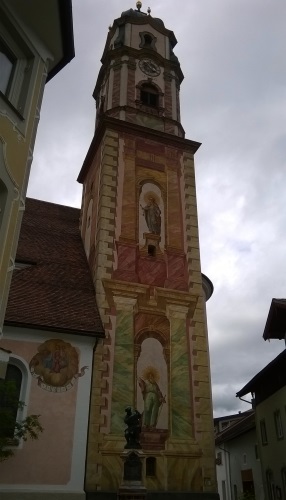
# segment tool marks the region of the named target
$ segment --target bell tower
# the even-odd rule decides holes
[[[115,118],[163,132],[183,137],[184,131],[180,123],[179,87],[183,79],[183,75],[177,58],[172,51],[177,42],[173,32],[166,29],[161,19],[151,17],[150,10],[148,15],[142,12],[140,2],[137,2],[138,10],[131,9],[122,13],[121,17],[115,21],[109,32],[102,59],[102,65],[93,95],[96,101],[96,123],[98,124],[102,115]]]
[[[199,248],[194,165],[194,155],[201,144],[187,139],[180,121],[179,91],[183,76],[179,62],[173,51],[177,42],[173,32],[165,28],[163,21],[141,11],[141,2],[136,3],[137,8],[123,12],[110,28],[94,93],[96,104],[95,134],[78,178],[83,185],[81,232],[96,291],[97,302],[107,337],[97,346],[94,357],[85,489],[89,493],[101,491],[100,498],[109,498],[116,493],[122,481],[123,468],[122,455],[125,446],[124,431],[125,407],[132,406],[142,413],[141,445],[144,456],[143,479],[148,492],[205,493],[206,498],[216,498],[213,425],[205,303],[212,293],[212,283],[201,273]]]

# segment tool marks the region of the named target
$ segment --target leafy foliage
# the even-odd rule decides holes
[[[240,500],[255,500],[255,495],[254,491],[251,491],[243,493],[241,497],[240,496]]]
[[[20,439],[27,441],[27,439],[38,439],[39,435],[43,430],[39,420],[40,415],[30,415],[20,421],[16,421],[18,410],[23,410],[24,406],[24,403],[18,400],[18,391],[14,382],[10,381],[0,380],[0,462],[14,456],[14,450],[10,446],[17,445]]]

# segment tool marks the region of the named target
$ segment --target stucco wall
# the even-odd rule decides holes
[[[266,498],[269,498],[266,483],[266,474],[267,470],[271,470],[273,474],[273,486],[280,489],[282,493],[284,488],[284,496],[286,493],[286,484],[283,487],[281,470],[286,467],[286,411],[285,407],[286,397],[286,387],[284,387],[261,403],[256,406],[256,414],[257,436],[259,447],[259,453],[261,458],[264,484]],[[283,437],[280,439],[277,438],[274,415],[276,410],[280,410],[281,419],[283,430]],[[267,444],[262,444],[260,425],[261,420],[265,421],[267,436]]]
[[[218,489],[221,500],[223,500],[222,481],[226,481],[226,488],[227,498],[235,498],[234,491],[234,485],[236,485],[238,498],[242,497],[243,491],[242,476],[242,472],[251,469],[252,471],[256,500],[264,500],[264,495],[260,460],[255,457],[256,432],[254,428],[252,430],[238,437],[216,447],[216,455],[220,452],[222,453],[222,464],[216,466],[217,473]]]
[[[44,429],[38,440],[23,442],[15,449],[16,453],[14,457],[1,464],[0,489],[12,491],[18,489],[47,490],[83,491],[86,444],[92,359],[94,340],[86,337],[75,336],[24,329],[8,328],[4,330],[4,337],[1,346],[12,351],[11,358],[12,364],[14,359],[26,367],[26,394],[24,393],[27,414],[39,414],[41,423]],[[66,355],[68,359],[69,367],[75,366],[73,375],[66,386],[46,383],[43,375],[32,374],[33,370],[31,362],[37,354],[40,346],[53,344],[43,344],[54,338],[59,345],[66,347]],[[71,366],[70,360],[71,356],[77,357],[78,365],[73,358]],[[82,371],[82,367],[88,367]]]

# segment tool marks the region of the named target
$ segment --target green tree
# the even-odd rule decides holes
[[[25,404],[19,400],[18,396],[19,392],[14,381],[6,381],[1,379],[0,382],[0,462],[6,460],[14,455],[14,450],[10,447],[17,445],[20,439],[27,441],[27,439],[38,439],[39,435],[43,430],[39,420],[40,415],[29,415],[24,419],[20,421],[16,420],[18,409],[23,410]]]

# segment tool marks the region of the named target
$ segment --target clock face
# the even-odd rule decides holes
[[[153,61],[150,59],[141,59],[139,62],[139,66],[142,72],[149,76],[153,76],[154,77],[159,75],[161,71],[160,67]]]

